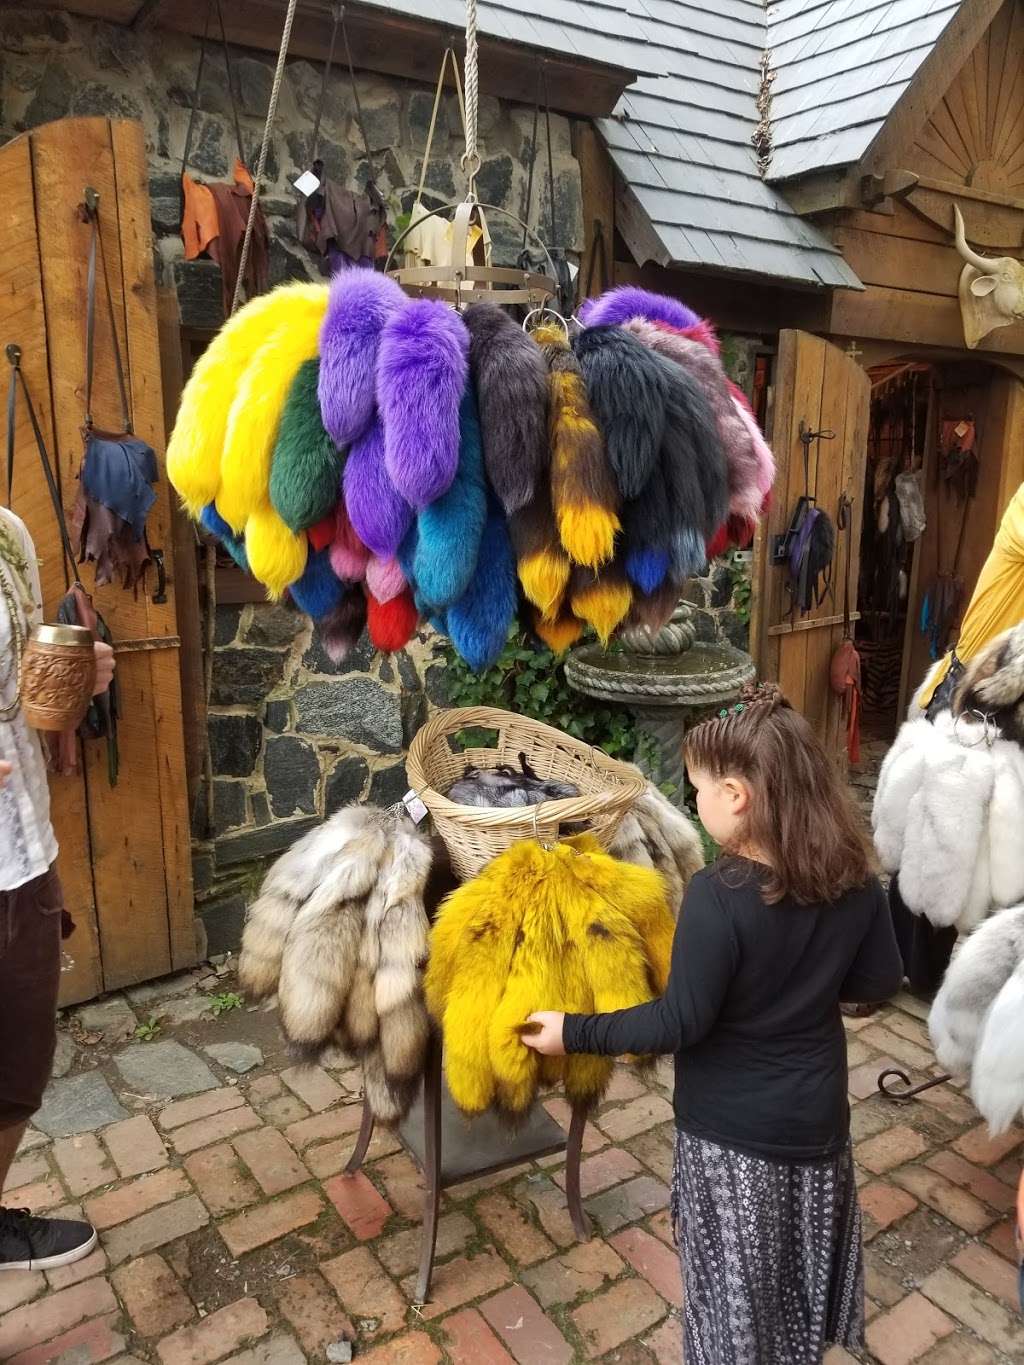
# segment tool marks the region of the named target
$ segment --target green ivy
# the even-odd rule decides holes
[[[752,574],[750,561],[739,558],[737,551],[730,551],[724,560],[730,576],[732,607],[738,619],[745,625],[750,624],[752,595]]]

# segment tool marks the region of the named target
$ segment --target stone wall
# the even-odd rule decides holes
[[[0,5],[0,141],[36,125],[71,115],[103,115],[140,119],[145,129],[159,280],[177,285],[185,325],[213,328],[222,320],[220,272],[211,261],[184,262],[179,235],[181,162],[198,67],[199,41],[152,26],[138,35],[125,27],[86,20],[29,5]],[[312,261],[295,239],[293,179],[310,165],[313,126],[320,97],[322,68],[299,58],[288,63],[270,149],[263,204],[271,234],[271,279],[275,283],[316,273]],[[377,183],[388,202],[392,223],[410,209],[419,180],[434,90],[410,81],[357,71],[359,95]],[[525,218],[533,110],[484,95],[480,102],[479,143],[483,161],[477,183],[480,199]],[[194,174],[213,179],[227,178],[237,150],[223,57],[218,43],[209,44],[189,162]],[[347,69],[334,66],[324,106],[320,151],[332,180],[354,187],[365,185],[368,173]],[[232,64],[243,142],[251,164],[255,162],[272,82],[272,55],[232,48]],[[579,166],[572,155],[569,120],[552,116],[557,225],[564,249],[579,252],[583,237]],[[466,186],[458,164],[462,146],[461,120],[453,93],[444,98],[426,178],[433,206],[462,195]],[[521,247],[522,231],[498,214],[489,219],[496,264],[513,263]],[[539,162],[530,222],[549,221],[546,151]]]

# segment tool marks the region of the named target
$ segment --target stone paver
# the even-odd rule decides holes
[[[566,1209],[564,1157],[558,1155],[456,1186],[444,1195],[430,1301],[414,1307],[423,1178],[392,1132],[376,1132],[360,1174],[343,1176],[360,1120],[359,1073],[341,1056],[322,1068],[294,1067],[268,1044],[265,1017],[256,1013],[251,1043],[237,1026],[227,1042],[184,1032],[217,1027],[210,1017],[154,1044],[105,1042],[77,1048],[16,1160],[16,1202],[95,1219],[102,1244],[87,1260],[44,1276],[27,1272],[0,1277],[0,1358],[26,1365],[112,1361],[114,1365],[290,1365],[324,1360],[332,1343],[352,1342],[355,1361],[378,1365],[679,1365],[681,1282],[666,1209],[673,1151],[669,1068],[661,1064],[652,1080],[623,1065],[585,1135],[581,1185],[596,1235],[577,1244]],[[1024,1359],[1024,1325],[1017,1310],[1011,1206],[1024,1151],[1024,1129],[992,1140],[962,1090],[944,1085],[910,1106],[889,1105],[875,1096],[876,1075],[892,1058],[919,1072],[931,1068],[921,1003],[908,996],[870,1017],[850,1020],[852,1129],[866,1233],[867,1352],[831,1351],[825,1365],[1011,1365]],[[176,1014],[190,1021],[208,1013],[194,976],[175,983]],[[569,1122],[564,1099],[554,1092],[544,1105],[563,1127]]]

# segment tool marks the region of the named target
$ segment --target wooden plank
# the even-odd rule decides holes
[[[882,233],[839,227],[834,234],[834,241],[840,246],[847,261],[865,284],[900,289],[912,285],[915,292],[955,298],[963,263],[953,246],[912,241]]]
[[[850,561],[849,570],[851,620],[858,619],[857,598],[860,564],[860,551],[863,520],[871,392],[869,375],[851,357],[845,357],[848,369],[847,408],[845,425],[846,433],[843,456],[843,490],[850,501],[851,525],[849,534],[840,548],[839,572],[845,575],[847,555]],[[833,752],[837,754],[841,768],[845,773],[848,763],[845,735],[846,720],[841,699],[834,696],[833,718],[834,730],[830,738]],[[834,630],[833,651],[842,642],[843,631],[841,625]],[[843,593],[844,580],[839,578],[837,592]]]
[[[153,247],[146,157],[142,125],[120,119],[110,124],[119,215],[119,231],[132,407],[136,431],[157,453],[161,477],[149,518],[150,543],[163,547],[168,566],[173,566],[173,533],[171,523],[171,489],[166,475],[164,395],[161,375]],[[191,869],[191,836],[182,709],[180,660],[176,648],[149,653],[154,732],[159,738],[157,754],[171,966],[177,970],[196,963],[197,951]],[[176,586],[171,574],[166,587],[166,603],[155,603],[149,591],[144,596],[149,636],[171,637],[177,635]]]
[[[772,636],[791,634],[803,630],[819,629],[840,624],[845,620],[842,611],[826,617],[815,619],[799,620],[793,623],[782,624],[769,627],[767,633]],[[853,610],[850,614],[851,621],[856,621],[860,619],[860,613]]]
[[[117,669],[124,712],[118,727],[122,774],[116,787],[109,787],[105,743],[87,744],[86,775],[94,880],[106,989],[166,974],[171,968],[159,774],[161,750],[154,712],[151,658],[145,654],[124,656]],[[84,410],[84,363],[86,280],[89,232],[78,216],[86,179],[100,194],[101,226],[123,356],[132,359],[126,346],[117,194],[110,126],[105,119],[76,119],[45,125],[32,134],[37,202],[46,206],[46,228],[42,236],[41,263],[58,447],[65,505],[69,505],[81,459],[80,426]],[[116,640],[172,632],[173,617],[161,631],[158,616],[151,627],[147,593],[135,595],[114,584],[95,590],[95,600]],[[106,309],[98,304],[96,380],[94,406],[97,425],[115,429],[121,419]],[[160,404],[159,377],[150,375],[138,381],[151,387],[155,403]],[[154,429],[152,418],[143,413],[139,431],[147,438]],[[88,585],[93,579],[91,565],[82,572]]]
[[[23,350],[22,367],[51,458],[55,447],[49,376],[49,359],[42,292],[30,139],[25,135],[0,148],[0,224],[4,250],[0,255],[0,319],[3,342],[16,341]],[[83,775],[51,778],[51,817],[60,847],[58,865],[68,909],[76,923],[76,933],[69,947],[75,966],[61,977],[61,1000],[64,1005],[91,998],[103,990]],[[7,500],[28,527],[38,553],[46,619],[53,619],[57,603],[67,588],[58,528],[23,402],[19,397],[15,436],[16,464],[13,490],[6,489]]]
[[[967,240],[985,251],[1016,250],[1024,237],[1024,215],[1018,202],[1000,202],[1000,197],[988,193],[985,199],[979,200],[977,209],[969,205],[964,213]],[[930,221],[949,238],[953,230],[953,205],[955,201],[967,197],[961,195],[958,186],[934,182],[939,187],[933,188],[920,182],[907,196],[907,201],[917,212]]]
[[[960,351],[964,350],[963,332],[958,300],[904,290],[870,286],[861,293],[838,291],[833,294],[831,320],[828,330],[834,334],[847,337],[870,338]],[[1024,356],[1024,324],[1017,323],[992,332],[984,339],[975,355],[981,359],[986,354]]]
[[[580,288],[586,288],[588,274],[593,274],[591,293],[598,294],[611,285],[615,236],[615,175],[610,155],[591,121],[577,121],[572,124],[573,150],[580,167],[584,241],[580,268],[584,273]],[[592,266],[592,256],[598,223],[603,237],[603,260],[600,254]],[[608,278],[601,278],[601,270],[607,272]]]

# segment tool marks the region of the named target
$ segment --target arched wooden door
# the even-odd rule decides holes
[[[80,429],[84,413],[86,275],[90,231],[77,214],[87,183],[99,192],[102,237],[136,432],[156,450],[162,474],[147,526],[151,547],[163,549],[169,579],[161,601],[152,569],[137,594],[112,583],[95,591],[94,600],[113,633],[122,701],[119,781],[110,787],[104,742],[88,743],[79,775],[51,780],[53,819],[60,846],[59,869],[77,929],[68,946],[75,965],[62,979],[64,1004],[191,965],[197,958],[170,520],[170,492],[163,469],[164,429],[147,166],[141,125],[95,118],[66,120],[46,125],[0,147],[0,347],[14,341],[22,348],[24,372],[58,478],[65,512],[73,507],[82,452]],[[13,490],[0,485],[0,492],[30,528],[40,558],[46,620],[67,588],[57,528],[25,408],[19,402],[16,435],[17,462]],[[106,309],[99,308],[94,409],[98,428],[116,428],[120,416]],[[94,579],[89,564],[81,572],[88,588]]]
[[[771,513],[764,521],[756,547],[754,573],[755,595],[750,642],[761,679],[777,681],[795,706],[807,716],[831,753],[841,761],[845,758],[845,726],[842,700],[830,688],[830,661],[843,636],[843,596],[848,555],[851,609],[855,611],[870,400],[870,379],[855,359],[823,339],[798,330],[781,331],[774,377],[771,440],[778,466]],[[832,588],[821,604],[804,615],[792,609],[787,568],[773,563],[773,546],[788,527],[797,501],[805,491],[804,446],[800,431],[813,434],[807,449],[808,484],[817,504],[837,524],[842,494],[852,501],[851,531],[840,534],[833,568]]]

